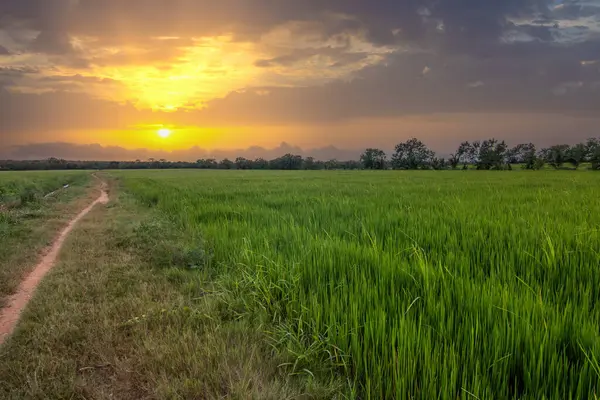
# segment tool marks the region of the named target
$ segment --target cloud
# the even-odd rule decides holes
[[[367,52],[347,52],[343,49],[327,47],[322,49],[303,49],[290,53],[282,55],[269,59],[261,59],[256,61],[255,65],[262,68],[268,67],[279,66],[289,67],[298,65],[307,62],[319,62],[320,58],[328,67],[339,67],[365,60],[371,55]]]
[[[32,29],[43,31],[55,29],[59,27],[73,35],[99,36],[107,40],[119,41],[119,37],[162,35],[166,36],[183,35],[201,36],[237,32],[243,37],[262,34],[277,26],[293,21],[323,21],[323,35],[334,35],[342,32],[362,30],[371,43],[390,44],[402,40],[422,40],[432,28],[437,28],[443,22],[445,34],[463,38],[472,38],[474,34],[489,37],[497,35],[503,28],[507,17],[514,15],[529,15],[548,11],[547,2],[531,0],[490,1],[428,0],[415,1],[379,0],[374,1],[356,0],[327,0],[311,1],[281,0],[274,2],[267,0],[228,0],[217,2],[206,0],[174,0],[167,2],[156,0],[123,1],[118,0],[4,0],[0,8],[0,13],[24,22]]]
[[[466,85],[470,88],[477,88],[483,86],[484,86],[484,82],[480,81],[471,82]]]
[[[133,161],[137,159],[146,160],[150,158],[174,161],[195,161],[201,158],[213,158],[219,160],[227,158],[234,160],[238,157],[244,157],[250,159],[263,158],[268,160],[276,158],[289,153],[307,157],[311,156],[318,160],[326,161],[331,159],[346,160],[358,159],[361,150],[342,150],[333,146],[304,150],[299,147],[283,142],[277,147],[269,149],[257,146],[250,147],[245,149],[225,150],[209,150],[198,147],[173,151],[162,151],[143,149],[127,149],[117,146],[102,146],[98,144],[79,145],[70,143],[53,142],[13,146],[0,152],[0,159],[27,160],[33,160],[46,159],[52,157],[70,160]]]
[[[95,99],[83,94],[60,92],[47,92],[39,94],[21,93],[16,93],[0,88],[0,121],[0,136],[6,138],[10,136],[15,137],[30,133],[39,135],[41,131],[49,132],[61,130],[107,129],[119,129],[138,123],[140,118],[144,117],[145,113],[137,111],[130,105],[121,105]]]
[[[45,134],[50,141],[54,131],[124,129],[136,124],[157,121],[187,126],[254,126],[331,124],[363,118],[400,118],[412,115],[496,113],[582,115],[596,115],[600,109],[600,69],[596,63],[600,49],[600,3],[596,1],[568,1],[558,5],[549,0],[507,0],[503,1],[445,0],[181,0],[1,0],[0,5],[0,134],[15,140],[21,135]]]
[[[69,35],[65,32],[49,30],[44,30],[39,33],[31,44],[30,49],[35,52],[39,52],[51,54],[68,54],[74,51],[73,47],[72,47]]]

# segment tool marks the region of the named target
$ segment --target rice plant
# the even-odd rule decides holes
[[[260,314],[269,322],[260,326],[270,332],[275,350],[288,353],[291,361],[281,366],[288,373],[346,382],[340,390],[348,398],[377,399],[581,399],[598,397],[600,374],[600,303],[600,175],[584,172],[568,175],[547,171],[505,174],[496,172],[369,172],[148,171],[119,173],[123,188],[167,219],[183,242],[195,243],[202,236],[211,250],[215,280],[224,293],[235,299],[235,316],[248,319]]]

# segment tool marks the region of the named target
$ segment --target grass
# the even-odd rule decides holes
[[[13,293],[28,270],[34,267],[40,251],[49,244],[58,231],[70,218],[80,202],[79,198],[87,191],[90,183],[89,174],[85,172],[10,172],[0,174],[0,240],[2,244],[0,248],[0,306],[3,306],[3,298]],[[65,184],[70,184],[70,188],[60,190]],[[55,191],[52,195],[44,197]]]
[[[213,284],[207,272],[187,266],[199,256],[181,247],[167,225],[151,210],[143,208],[126,193],[120,193],[112,186],[109,206],[95,208],[73,231],[61,253],[61,261],[42,283],[27,309],[16,332],[0,350],[0,399],[43,399],[52,398],[97,399],[223,399],[272,399],[299,398],[307,392],[318,398],[321,388],[294,380],[279,371],[277,365],[286,361],[272,352],[261,332],[246,321],[225,318],[219,299],[211,295]]]
[[[159,210],[190,245],[203,236],[214,253],[209,265],[224,291],[231,293],[229,309],[238,318],[263,313],[273,328],[272,337],[279,350],[292,355],[296,359],[286,367],[289,373],[321,377],[330,375],[350,378],[345,394],[369,398],[576,398],[591,397],[598,389],[599,376],[592,361],[600,356],[599,326],[600,264],[600,206],[595,200],[600,194],[600,176],[591,173],[571,174],[544,171],[532,173],[344,173],[166,172],[121,174],[125,187],[142,202]]]
[[[600,175],[590,172],[380,172],[132,171],[110,173],[118,179],[119,198],[106,209],[99,209],[76,230],[64,249],[61,263],[43,283],[16,334],[0,351],[0,381],[6,397],[143,398],[282,398],[515,399],[581,399],[598,397],[600,374],[600,306],[600,251]]]

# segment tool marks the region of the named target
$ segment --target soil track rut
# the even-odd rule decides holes
[[[0,309],[0,346],[11,335],[15,328],[22,312],[30,300],[37,287],[43,278],[52,268],[55,264],[59,253],[67,237],[79,221],[83,218],[98,204],[106,204],[109,200],[105,182],[101,182],[101,194],[96,200],[72,219],[55,240],[50,248],[45,252],[43,257],[39,263],[34,269],[21,283],[16,293],[9,297],[5,308]]]

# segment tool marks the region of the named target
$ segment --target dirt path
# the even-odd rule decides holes
[[[57,257],[68,235],[79,221],[84,217],[99,203],[106,204],[109,199],[106,189],[106,185],[103,181],[101,184],[101,194],[95,201],[77,215],[60,234],[56,239],[35,268],[21,283],[16,293],[8,298],[6,307],[0,310],[0,346],[11,335],[17,324],[21,314],[31,298],[37,287],[43,278],[52,268],[55,265]]]

